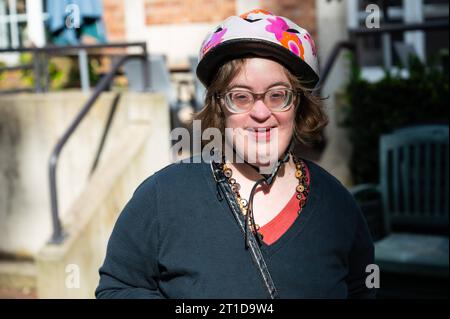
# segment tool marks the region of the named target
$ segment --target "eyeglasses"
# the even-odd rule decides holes
[[[234,90],[224,93],[223,95],[219,94],[217,96],[224,99],[224,104],[231,113],[244,113],[251,110],[257,100],[262,99],[267,107],[273,112],[283,112],[288,110],[293,106],[294,96],[299,96],[300,92],[285,88],[280,88],[278,89],[271,89],[263,93],[255,93],[243,90]]]

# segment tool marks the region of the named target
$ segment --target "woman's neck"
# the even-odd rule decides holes
[[[238,178],[243,178],[247,182],[254,182],[254,183],[263,178],[263,177],[256,166],[252,166],[247,163],[233,163],[231,164],[233,171],[236,171]],[[281,180],[287,177],[295,174],[296,167],[294,162],[291,155],[289,161],[284,164],[283,163],[277,173],[275,180]]]

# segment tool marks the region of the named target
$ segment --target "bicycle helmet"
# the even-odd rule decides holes
[[[254,56],[272,59],[281,64],[302,80],[307,88],[314,88],[319,79],[319,72],[316,47],[312,38],[308,32],[287,18],[275,15],[265,10],[257,9],[238,16],[231,16],[207,35],[201,47],[199,55],[199,62],[196,73],[199,79],[206,87],[210,85],[220,66],[233,59]]]

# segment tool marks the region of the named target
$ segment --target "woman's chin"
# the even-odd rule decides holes
[[[246,163],[258,168],[261,174],[270,174],[278,162],[279,158],[278,154],[254,153],[249,154],[247,152],[244,154],[238,151],[237,153],[238,157],[237,162],[243,162],[242,159],[244,159]]]

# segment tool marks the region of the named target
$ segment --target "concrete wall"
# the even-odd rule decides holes
[[[167,155],[153,150],[165,149],[166,146],[155,126],[152,117],[151,121],[133,124],[124,132],[115,145],[115,150],[104,164],[95,174],[83,192],[68,212],[64,227],[67,232],[68,236],[62,245],[46,245],[39,253],[36,259],[37,265],[37,289],[39,298],[93,298],[95,289],[99,281],[98,270],[104,259],[106,251],[106,245],[112,229],[118,215],[139,183],[156,167],[167,162]],[[161,120],[165,121],[163,117],[157,116]]]
[[[3,96],[0,100],[0,252],[23,256],[34,257],[49,238],[51,233],[50,204],[48,174],[48,160],[52,149],[88,96],[75,92],[64,92],[41,95],[27,95]],[[58,170],[58,197],[61,215],[64,221],[69,210],[89,184],[89,173],[109,110],[113,97],[112,93],[104,93],[74,135],[69,141],[61,155]],[[148,158],[145,172],[140,170],[141,177],[167,164],[169,160],[169,120],[163,97],[158,95],[149,95],[125,94],[122,99],[114,120],[111,133],[107,141],[101,163],[111,157],[117,141],[127,131],[129,141],[135,142],[134,137],[128,129],[133,122],[153,124],[153,142],[160,146],[159,152]],[[132,186],[125,190],[130,196]]]
[[[322,95],[329,98],[325,102],[327,113],[330,119],[330,122],[326,130],[327,146],[319,163],[346,185],[352,185],[351,173],[349,167],[349,162],[351,154],[351,146],[345,129],[338,127],[339,110],[340,102],[337,97],[336,93],[342,90],[346,84],[348,80],[349,71],[348,64],[345,58],[345,54],[341,54],[331,73],[322,91]],[[348,39],[347,29],[346,6],[346,1],[338,1],[316,0],[318,24],[318,48],[321,67],[324,67],[333,48],[337,42]]]

